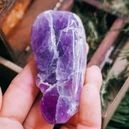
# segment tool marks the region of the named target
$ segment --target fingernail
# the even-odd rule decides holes
[[[0,85],[0,94],[2,94],[2,89]]]

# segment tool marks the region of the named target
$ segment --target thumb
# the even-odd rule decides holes
[[[102,76],[100,70],[97,66],[93,66],[89,68],[88,67],[86,74],[86,83],[83,88],[82,90],[80,103],[79,120],[78,128],[76,129],[100,129],[101,127],[101,109],[100,94],[99,94],[102,81]]]

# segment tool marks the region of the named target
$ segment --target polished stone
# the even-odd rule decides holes
[[[49,123],[53,124],[60,123],[64,123],[68,121],[78,110],[80,95],[81,89],[83,85],[84,81],[84,76],[86,67],[87,51],[86,39],[85,35],[84,28],[80,19],[78,16],[72,13],[64,11],[54,11],[50,10],[40,14],[35,21],[32,27],[31,42],[32,48],[37,65],[37,72],[38,70],[36,84],[40,89],[43,95],[41,101],[41,111],[43,116]]]

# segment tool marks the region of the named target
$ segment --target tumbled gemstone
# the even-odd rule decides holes
[[[50,10],[40,14],[35,21],[32,27],[31,44],[37,66],[37,72],[38,70],[36,84],[40,89],[43,95],[40,103],[41,107],[41,112],[43,116],[49,123],[53,124],[60,123],[64,123],[68,121],[78,110],[80,95],[81,89],[83,85],[84,81],[84,76],[86,67],[87,51],[86,39],[85,35],[84,28],[80,19],[78,16],[70,12],[64,11],[54,11]]]

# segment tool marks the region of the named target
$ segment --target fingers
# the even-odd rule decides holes
[[[100,90],[102,82],[102,76],[101,71],[99,67],[95,65],[92,66],[88,68],[87,68],[85,81],[85,85],[87,85],[87,83],[90,84],[88,83],[92,84],[90,83],[96,84],[96,88],[98,88]]]
[[[2,117],[0,117],[0,129],[23,129],[22,125],[17,121],[6,118]]]
[[[102,78],[100,70],[97,66],[93,66],[87,69],[86,78],[86,83],[82,90],[81,97],[79,113],[79,123],[80,123],[77,128],[78,129],[100,129],[101,127],[101,110],[100,95],[99,93],[102,81]]]
[[[38,93],[38,89],[35,85],[35,81],[36,70],[34,62],[32,62],[34,61],[30,62],[18,76],[13,80],[3,97],[3,103],[1,111],[1,116],[8,117],[17,120],[22,123],[23,122],[31,107]]]
[[[0,86],[0,109],[1,111],[2,101],[2,91]]]
[[[30,112],[27,117],[27,118],[24,123],[24,128],[27,129],[53,129],[53,125],[47,123],[47,121],[42,118],[44,117],[42,117],[39,104],[40,104],[39,99],[35,102],[35,103],[31,110],[30,111]]]

